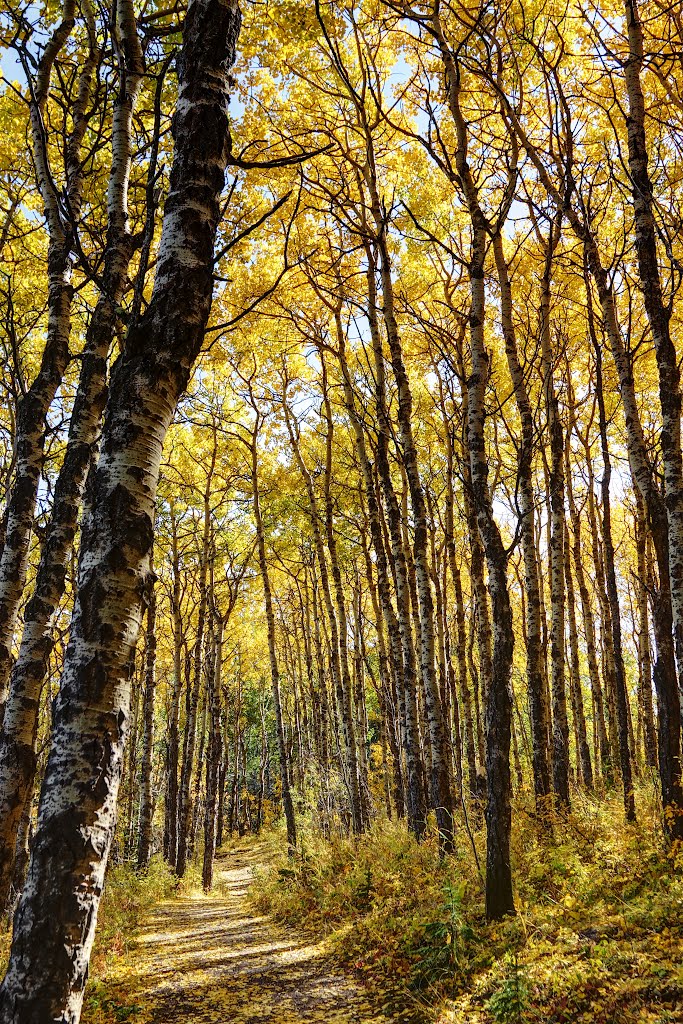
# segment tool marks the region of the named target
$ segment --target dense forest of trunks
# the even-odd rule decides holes
[[[3,504],[0,578],[0,901],[14,914],[12,952],[0,995],[0,1021],[78,1021],[108,860],[132,859],[142,872],[158,854],[182,877],[197,857],[210,890],[216,849],[231,834],[257,830],[282,814],[293,857],[303,816],[323,832],[361,833],[382,816],[402,818],[417,841],[436,835],[444,856],[484,828],[486,913],[490,921],[516,913],[509,838],[514,804],[549,833],[580,793],[622,792],[625,819],[635,821],[642,787],[657,787],[666,842],[682,840],[681,699],[683,692],[683,468],[679,363],[683,141],[681,13],[661,1],[576,4],[393,2],[235,4],[237,0],[191,0],[186,6],[66,0],[38,12],[8,6],[0,21],[6,75],[0,95],[1,378],[0,469]]]

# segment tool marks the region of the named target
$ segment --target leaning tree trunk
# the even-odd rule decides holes
[[[681,416],[682,400],[679,357],[670,332],[671,311],[665,304],[659,270],[653,187],[648,168],[648,154],[645,121],[645,103],[641,81],[641,74],[644,58],[643,32],[636,0],[625,0],[625,10],[630,54],[623,65],[629,103],[627,126],[629,165],[635,225],[635,244],[644,305],[653,340],[658,372],[662,427],[660,438],[664,475],[664,485],[668,522],[671,598],[678,664],[680,697],[683,701],[683,457],[681,445]]]
[[[454,157],[457,180],[469,212],[471,235],[469,272],[471,373],[467,382],[467,422],[466,431],[471,479],[472,504],[488,567],[494,631],[490,687],[485,699],[487,806],[486,811],[487,839],[486,904],[487,920],[499,919],[514,911],[510,857],[511,807],[510,749],[512,724],[512,698],[511,679],[514,642],[512,617],[507,578],[508,553],[503,546],[500,530],[494,516],[492,495],[489,489],[485,434],[486,390],[489,377],[490,359],[485,343],[485,264],[487,239],[498,235],[506,204],[505,197],[495,225],[487,219],[480,204],[479,190],[468,159],[469,130],[461,105],[461,75],[457,55],[448,45],[438,9],[435,5],[431,19],[431,28],[438,45],[445,72],[447,101],[453,120],[457,145]],[[508,195],[515,180],[517,152],[514,144],[508,167]]]
[[[1,1024],[44,1024],[45,1020],[78,1023],[108,856],[115,826],[116,806],[129,709],[131,665],[142,616],[152,547],[155,495],[164,438],[201,347],[212,301],[214,244],[230,144],[228,108],[229,69],[234,61],[240,18],[237,6],[224,0],[192,0],[185,19],[179,73],[179,96],[173,126],[175,148],[153,291],[147,311],[129,333],[113,372],[89,514],[83,528],[78,590],[59,694],[54,709],[52,744],[41,795],[38,824],[25,888],[17,911],[8,969],[0,993]]]
[[[615,731],[612,722],[613,710],[610,706],[609,694],[613,687],[611,680],[614,674],[614,659],[610,609],[608,600],[602,552],[599,539],[594,488],[594,477],[592,457],[589,444],[585,438],[586,469],[587,473],[587,515],[590,532],[594,576],[600,614],[600,644],[597,646],[602,648],[602,671],[604,687],[598,684],[595,692],[602,771],[605,782],[609,785],[613,784],[616,761],[616,747],[613,755],[612,735]]]
[[[635,489],[636,508],[634,530],[637,555],[637,574],[636,587],[639,622],[638,653],[640,674],[639,707],[642,722],[645,758],[645,762],[648,767],[657,767],[656,736],[652,690],[652,670],[649,625],[648,592],[652,590],[651,574],[647,552],[648,539],[644,505],[639,491]]]
[[[507,580],[507,556],[494,515],[488,480],[488,465],[485,442],[485,399],[489,373],[489,359],[484,340],[485,295],[484,268],[486,229],[475,220],[473,224],[472,260],[470,264],[471,304],[470,335],[472,370],[467,386],[468,397],[467,434],[471,470],[472,494],[478,527],[485,549],[488,566],[494,630],[492,678],[485,710],[487,798],[486,814],[487,836],[486,915],[490,921],[514,912],[510,856],[511,800],[510,753],[512,708],[510,687],[514,639],[511,608]]]
[[[535,509],[533,474],[534,428],[530,401],[524,372],[519,357],[513,318],[512,292],[502,236],[498,233],[492,240],[501,294],[500,301],[502,329],[508,365],[521,425],[521,436],[517,455],[518,511],[525,574],[527,683],[532,742],[532,765],[537,812],[542,814],[548,810],[547,801],[551,788],[547,741],[549,721],[542,667],[541,602],[534,517]]]
[[[683,560],[683,539],[678,530],[678,459],[680,455],[680,422],[669,423],[673,434],[662,439],[667,447],[665,482],[668,494],[670,484],[672,491],[674,528],[669,530],[670,516],[654,479],[635,393],[632,362],[624,346],[612,284],[602,262],[597,238],[591,226],[577,209],[568,203],[552,181],[540,154],[530,141],[514,110],[506,104],[506,111],[518,137],[523,144],[541,182],[558,209],[563,209],[585,251],[587,305],[591,330],[591,304],[589,271],[595,281],[602,309],[604,329],[617,371],[626,427],[627,448],[631,473],[645,503],[657,560],[659,587],[653,598],[653,623],[657,644],[654,678],[658,697],[659,725],[658,731],[659,765],[665,828],[672,839],[683,839],[683,788],[681,782],[681,705],[672,638],[673,624],[671,566],[680,567]],[[665,336],[659,335],[662,345],[657,353],[661,387],[668,381],[672,392],[665,400],[667,421],[680,401],[680,384],[677,366],[672,364]],[[642,187],[645,186],[645,216],[639,215],[640,230],[645,230],[648,211],[652,212],[651,191],[643,181],[635,186],[641,193],[638,202],[643,200]],[[656,275],[656,251],[652,267],[643,267],[650,290]],[[683,571],[679,571],[676,589],[683,590]],[[641,159],[633,169],[637,172],[642,171],[643,164]],[[641,253],[646,257],[647,245],[638,252],[640,266]],[[639,75],[640,60],[636,59],[636,70]]]
[[[450,775],[450,754],[445,718],[440,696],[435,661],[435,620],[428,551],[428,525],[426,504],[412,424],[412,393],[404,361],[402,345],[394,312],[393,283],[389,249],[374,176],[368,173],[380,258],[383,306],[391,363],[398,393],[398,423],[403,462],[410,492],[414,527],[413,550],[419,607],[419,660],[424,692],[424,702],[429,733],[430,785],[431,804],[434,808],[442,845],[449,851],[453,845],[453,798]]]
[[[389,458],[390,423],[387,404],[385,363],[378,317],[378,301],[375,278],[376,264],[374,248],[368,239],[364,246],[367,262],[366,280],[368,301],[367,312],[373,353],[375,404],[378,426],[375,458],[385,510],[389,538],[385,550],[391,553],[394,574],[397,617],[401,646],[403,672],[397,683],[400,687],[399,702],[402,713],[402,730],[408,780],[407,792],[409,820],[413,821],[416,834],[421,837],[424,833],[426,821],[426,799],[423,765],[420,750],[417,698],[417,662],[411,627],[408,573],[401,532],[401,512],[392,479]]]
[[[609,451],[602,374],[602,359],[600,347],[595,345],[596,374],[596,392],[598,404],[600,437],[602,446],[603,474],[601,483],[603,516],[603,539],[608,600],[610,605],[615,671],[614,675],[619,749],[626,821],[635,821],[635,805],[628,731],[628,700],[621,631],[621,619],[615,567],[615,556],[612,536],[610,491],[611,469],[611,459]]]
[[[461,416],[462,422],[460,463],[463,482],[463,501],[471,556],[469,570],[472,605],[472,628],[476,635],[479,658],[479,671],[478,676],[472,666],[471,674],[473,682],[473,712],[474,726],[473,737],[476,741],[476,753],[480,767],[485,764],[484,741],[479,704],[479,690],[485,700],[492,684],[493,671],[492,648],[492,635],[485,575],[485,555],[479,531],[474,503],[469,449],[468,426],[469,417],[468,391],[465,387],[461,393]],[[465,380],[465,362],[461,337],[457,334],[455,349],[457,370],[461,380]],[[481,798],[478,776],[474,792]],[[455,584],[457,596],[459,584]],[[473,667],[472,653],[469,659]],[[461,642],[464,647],[464,634]]]
[[[596,240],[587,233],[580,221],[573,225],[584,243],[586,263],[595,281],[602,309],[604,327],[617,371],[626,427],[627,448],[631,473],[645,504],[657,562],[659,586],[653,597],[653,624],[657,646],[654,676],[658,699],[658,738],[659,766],[665,829],[672,839],[683,838],[683,788],[681,784],[681,708],[675,661],[670,564],[670,539],[667,507],[654,479],[635,393],[632,361],[625,349],[618,319],[614,294],[607,274],[601,263]],[[586,279],[586,292],[589,328],[594,351],[599,344],[593,323],[590,282]]]
[[[199,604],[193,656],[193,684],[188,684],[184,747],[178,801],[177,849],[175,868],[177,877],[182,878],[186,872],[192,821],[192,778],[197,731],[197,717],[203,669],[204,637],[208,602],[207,578],[211,537],[211,487],[216,458],[216,448],[214,443],[211,463],[204,494],[204,519],[199,578]]]
[[[364,828],[355,736],[353,724],[351,686],[346,637],[342,635],[342,624],[338,621],[339,607],[335,608],[330,582],[324,541],[320,524],[321,518],[312,477],[303,457],[285,397],[283,408],[287,427],[296,461],[304,481],[309,503],[309,512],[315,548],[320,571],[320,580],[331,633],[331,662],[333,685],[341,721],[345,780],[348,788],[353,830],[359,834]]]
[[[208,678],[209,724],[209,734],[206,764],[204,835],[202,882],[204,891],[209,892],[213,884],[213,872],[217,838],[217,828],[220,768],[222,758],[221,698],[222,646],[223,639],[224,619],[216,610],[212,608],[215,625],[213,644],[213,663]]]
[[[443,393],[443,388],[440,382],[440,405],[443,423],[446,448],[446,484],[444,538],[446,557],[446,564],[444,574],[444,597],[447,592],[447,576],[449,571],[452,579],[455,605],[455,639],[457,674],[457,694],[462,712],[461,719],[462,747],[467,766],[468,789],[473,796],[476,792],[476,768],[475,741],[470,696],[467,675],[466,630],[461,578],[456,557],[454,514],[455,499],[453,483],[455,468],[454,431],[447,415]]]
[[[422,775],[416,725],[416,714],[406,714],[406,686],[412,685],[414,694],[414,683],[409,670],[407,682],[399,620],[393,605],[390,589],[386,551],[382,534],[381,520],[372,467],[367,449],[364,429],[356,408],[355,398],[346,357],[344,334],[339,315],[336,319],[337,353],[342,374],[346,409],[352,426],[358,459],[360,464],[377,575],[377,587],[382,615],[386,624],[397,693],[403,714],[407,777],[406,793],[408,827],[418,839],[423,835],[425,826],[425,812],[422,782]],[[371,291],[369,301],[374,304],[374,272],[372,282],[368,281]],[[378,631],[382,627],[378,621]]]
[[[0,905],[5,902],[12,875],[12,864],[17,832],[24,806],[32,799],[37,760],[35,748],[40,698],[54,641],[53,619],[64,590],[86,478],[97,444],[106,394],[107,361],[134,244],[128,228],[127,189],[131,163],[131,136],[133,108],[142,77],[142,55],[131,2],[122,0],[116,11],[127,71],[119,85],[113,120],[113,147],[109,186],[108,226],[101,294],[87,330],[85,346],[81,358],[81,373],[71,416],[66,451],[56,483],[52,509],[45,535],[33,593],[26,607],[20,651],[11,673],[8,697],[0,740]]]
[[[558,806],[569,808],[569,733],[567,711],[565,673],[565,527],[564,435],[554,383],[554,356],[551,338],[550,319],[551,277],[553,256],[559,238],[560,224],[557,220],[551,223],[550,234],[546,244],[545,265],[541,283],[539,332],[540,336],[543,385],[551,458],[549,495],[550,503],[550,552],[552,741],[551,754],[553,789]]]
[[[357,805],[361,830],[368,825],[368,809],[366,805],[367,785],[367,772],[363,770],[363,761],[360,750],[367,738],[357,739],[357,724],[354,719],[352,685],[350,676],[348,644],[349,628],[334,525],[333,506],[331,492],[332,464],[333,422],[327,382],[327,368],[322,350],[320,354],[324,416],[326,424],[324,487],[325,534],[334,590],[339,631],[339,645],[343,684],[340,693],[342,717],[350,746],[349,771],[351,776],[353,800]]]
[[[568,505],[573,536],[571,547],[573,558],[573,565],[580,597],[586,647],[586,655],[591,691],[593,714],[594,758],[597,773],[598,763],[603,768],[609,764],[610,753],[605,722],[602,688],[598,669],[594,614],[584,569],[581,536],[581,518],[575,501],[571,474],[567,471],[566,478]],[[575,423],[574,395],[569,387],[571,424],[567,440],[567,461],[571,443],[571,430]]]
[[[567,527],[565,549],[566,553],[565,564],[565,572],[567,599],[567,615],[569,630],[569,649],[570,691],[577,751],[577,761],[583,786],[589,790],[593,789],[593,772],[588,740],[580,673],[579,648],[574,585],[571,568],[569,532]]]
[[[167,862],[174,868],[177,860],[178,793],[179,735],[180,702],[182,687],[182,663],[183,625],[181,613],[181,586],[177,526],[174,507],[172,502],[170,507],[171,525],[171,559],[173,579],[171,603],[173,650],[173,681],[171,686],[167,730],[165,812],[164,843],[164,855]]]
[[[64,146],[66,205],[58,192],[50,162],[44,125],[52,74],[56,60],[69,39],[75,26],[75,0],[64,0],[61,21],[46,44],[32,86],[30,113],[33,158],[38,188],[43,202],[48,232],[48,263],[47,336],[38,373],[18,404],[16,420],[14,483],[10,492],[4,518],[4,544],[0,558],[0,724],[4,713],[11,667],[13,635],[25,582],[36,497],[45,457],[46,418],[69,361],[70,320],[73,291],[71,283],[71,259],[74,226],[80,215],[83,193],[83,163],[80,152],[87,125],[93,75],[97,61],[97,40],[92,8],[87,1],[83,6],[88,41],[88,52],[80,67],[75,98],[71,112],[72,127]],[[16,826],[10,831],[16,836]]]

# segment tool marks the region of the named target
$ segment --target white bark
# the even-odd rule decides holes
[[[114,369],[90,511],[83,529],[78,592],[59,696],[55,706],[52,744],[42,792],[38,825],[25,889],[17,912],[9,966],[0,994],[1,1024],[44,1024],[45,1020],[77,1024],[113,830],[130,699],[131,660],[141,621],[152,543],[155,494],[164,437],[201,346],[212,300],[212,257],[230,141],[228,126],[228,71],[234,60],[240,17],[236,4],[219,0],[193,0],[186,16],[179,88],[182,101],[173,122],[175,152],[162,234],[180,230],[185,242],[164,247],[149,308],[130,334]],[[198,254],[191,271],[168,253],[189,248]],[[196,216],[197,195],[208,217]]]

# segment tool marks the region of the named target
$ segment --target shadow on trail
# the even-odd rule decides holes
[[[252,912],[245,897],[255,869],[263,863],[264,851],[257,846],[246,851],[233,851],[218,858],[216,865],[220,895],[170,900],[161,905],[148,919],[135,949],[135,977],[133,996],[141,1012],[135,1020],[143,1024],[298,1024],[410,1024],[418,1019],[412,1011],[386,1010],[377,997],[342,972],[331,960],[323,944],[310,941]]]

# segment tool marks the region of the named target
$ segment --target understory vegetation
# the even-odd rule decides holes
[[[90,973],[84,1005],[83,1024],[116,1024],[120,1021],[139,1020],[142,1007],[128,1000],[122,992],[113,992],[111,982],[115,978],[119,986],[125,985],[125,975],[133,970],[139,930],[148,913],[163,900],[194,889],[198,884],[198,870],[190,870],[186,879],[180,882],[162,858],[154,857],[144,872],[137,871],[133,863],[124,862],[110,866],[98,918],[98,930],[90,965]],[[0,969],[5,970],[10,948],[11,933],[5,926],[0,932]]]
[[[386,991],[390,1006],[412,1004],[417,1014],[447,1024],[586,1024],[677,1023],[683,1001],[683,887],[680,852],[664,848],[657,823],[652,791],[643,785],[637,793],[643,810],[638,825],[623,824],[619,799],[583,800],[572,815],[545,830],[538,827],[529,808],[519,805],[511,841],[518,916],[487,925],[480,865],[485,855],[482,832],[474,832],[474,847],[464,832],[452,857],[440,858],[436,834],[418,846],[400,822],[380,823],[360,839],[322,838],[312,829],[302,830],[300,852],[293,858],[282,856],[258,877],[251,894],[256,907],[293,926],[328,933],[335,953],[363,979]]]
[[[142,1008],[112,992],[110,981],[114,974],[120,983],[126,970],[128,956],[133,965],[138,931],[147,914],[162,900],[170,897],[196,883],[196,871],[180,884],[163,859],[154,857],[145,872],[138,872],[131,863],[116,864],[109,873],[100,911],[97,936],[91,963],[91,975],[86,994],[83,1018],[84,1024],[114,1024],[118,1021],[135,1020]]]

